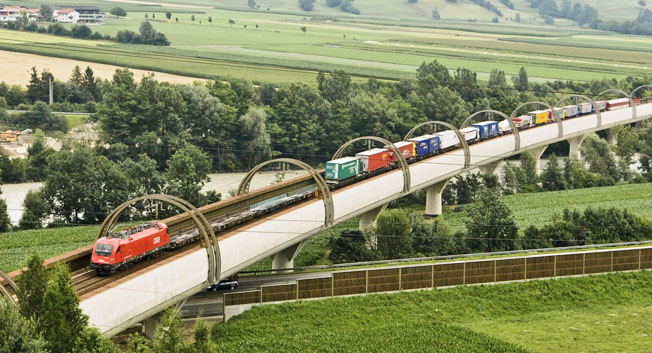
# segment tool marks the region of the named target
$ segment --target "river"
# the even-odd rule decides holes
[[[5,184],[0,187],[2,194],[0,197],[6,201],[9,215],[12,224],[17,225],[23,213],[23,201],[27,193],[31,190],[37,190],[44,184],[39,182],[31,183]],[[237,189],[240,182],[246,173],[220,173],[208,175],[211,180],[203,187],[203,191],[214,190],[222,194],[223,199],[230,197],[229,191]],[[251,188],[254,189],[270,185],[276,181],[276,172],[261,172],[254,177],[251,184]],[[285,173],[285,179],[289,179],[306,173],[302,171],[291,171]]]

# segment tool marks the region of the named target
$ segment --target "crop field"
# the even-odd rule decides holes
[[[652,327],[648,324],[652,318],[652,271],[639,272],[483,286],[460,287],[449,289],[298,302],[257,307],[225,323],[216,326],[213,331],[221,349],[227,352],[263,352],[274,346],[289,352],[322,351],[326,346],[330,352],[366,352],[370,351],[403,352],[621,352],[646,353],[652,344]]]
[[[476,71],[480,81],[487,81],[490,70],[498,68],[513,76],[523,66],[527,69],[530,80],[539,82],[556,79],[589,80],[652,73],[652,38],[616,35],[569,26],[563,23],[559,26],[541,26],[539,17],[524,0],[513,1],[523,20],[520,24],[508,20],[515,13],[496,2],[505,14],[502,23],[492,24],[488,21],[495,14],[477,5],[462,0],[454,4],[441,0],[411,4],[404,2],[388,2],[379,7],[377,1],[361,0],[354,2],[363,14],[356,16],[329,8],[318,0],[313,12],[301,12],[294,0],[275,0],[260,6],[258,10],[248,8],[245,2],[232,0],[193,0],[182,5],[165,3],[145,5],[126,3],[74,0],[70,4],[98,5],[104,12],[119,4],[129,12],[126,18],[108,18],[105,25],[91,27],[95,31],[112,35],[124,29],[136,31],[145,17],[172,42],[170,47],[120,44],[102,41],[88,41],[48,35],[0,30],[0,49],[122,66],[209,79],[241,78],[257,83],[269,82],[282,84],[301,82],[313,84],[318,71],[344,70],[358,79],[369,77],[393,80],[413,78],[415,70],[421,63],[437,60],[452,70],[462,67]],[[452,17],[445,21],[432,21],[429,13],[436,6],[445,19],[447,11],[479,20],[473,23]],[[37,6],[40,2],[27,0],[25,6]],[[632,10],[628,0],[619,8]],[[610,9],[617,8],[603,1],[600,5]],[[165,16],[166,10],[172,13],[169,21]],[[52,5],[59,4],[52,0],[44,0]]]
[[[596,208],[609,208],[626,209],[630,212],[652,220],[652,182],[643,184],[636,184],[620,185],[609,187],[592,188],[551,192],[517,194],[502,197],[501,199],[511,209],[517,225],[523,230],[530,225],[540,226],[551,223],[554,217],[561,214],[565,208],[572,210],[583,210],[589,207]],[[451,208],[445,208],[444,218],[453,231],[465,231],[464,222],[466,215],[465,211],[453,212]]]

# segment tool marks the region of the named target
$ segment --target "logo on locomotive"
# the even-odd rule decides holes
[[[160,237],[155,237],[153,240],[153,244],[157,244],[160,243]]]

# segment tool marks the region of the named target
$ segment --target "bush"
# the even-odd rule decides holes
[[[122,17],[128,16],[127,15],[127,11],[120,7],[115,7],[110,10],[110,13],[115,16]]]

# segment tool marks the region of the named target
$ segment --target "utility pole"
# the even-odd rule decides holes
[[[49,104],[52,105],[53,103],[53,83],[51,78],[49,78]]]

